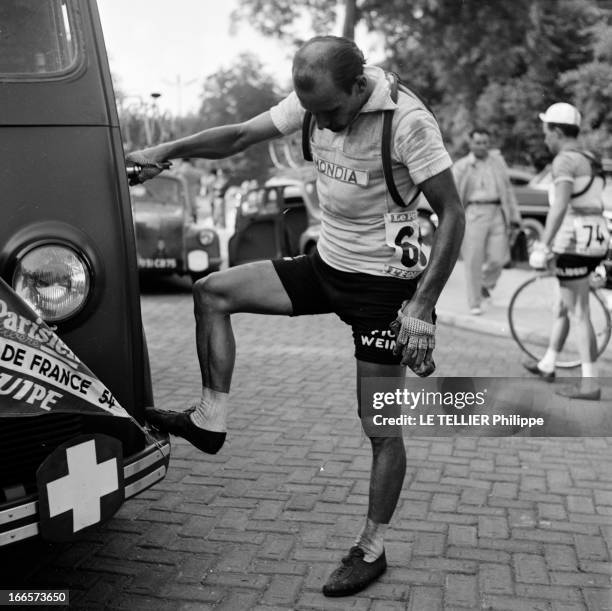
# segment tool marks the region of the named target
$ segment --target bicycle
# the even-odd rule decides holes
[[[537,361],[541,360],[548,346],[549,341],[553,303],[558,297],[558,283],[552,269],[537,272],[517,287],[509,303],[508,310],[508,323],[513,338],[524,353]],[[609,307],[605,294],[601,290],[605,283],[605,271],[601,272],[599,267],[591,276],[589,299],[590,313],[596,339],[598,357],[605,351],[612,333],[612,319],[610,313],[611,302]],[[573,325],[571,325],[568,337],[556,363],[557,368],[577,368],[581,363],[573,338]]]

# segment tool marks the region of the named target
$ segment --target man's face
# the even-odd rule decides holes
[[[560,145],[558,130],[551,129],[547,123],[542,123],[542,129],[544,136],[545,143],[550,152],[554,154],[558,153]]]
[[[340,132],[347,128],[358,113],[363,103],[362,93],[365,87],[365,78],[361,76],[363,83],[359,79],[354,83],[350,93],[346,93],[333,82],[330,74],[325,72],[320,75],[313,91],[306,93],[296,89],[296,93],[303,107],[312,113],[319,129],[328,129],[334,132]]]
[[[487,155],[489,147],[489,137],[487,134],[475,132],[470,140],[470,149],[476,158],[481,159],[485,158]]]

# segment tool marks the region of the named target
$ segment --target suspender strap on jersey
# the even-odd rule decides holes
[[[383,172],[387,188],[392,199],[398,206],[405,207],[410,206],[420,195],[419,188],[407,205],[402,198],[396,186],[393,175],[391,153],[392,131],[392,121],[394,113],[394,109],[383,111],[383,127],[381,143],[381,152]],[[398,98],[399,78],[395,73],[391,72],[386,74],[390,84],[390,96],[392,101],[396,103]]]
[[[381,155],[383,172],[388,191],[390,195],[396,204],[403,207],[405,204],[398,191],[393,178],[390,144],[392,135],[392,121],[394,113],[394,109],[383,111],[383,128],[381,142]],[[398,81],[394,72],[387,75],[390,85],[390,95],[393,102],[397,102],[398,94]]]
[[[310,144],[310,140],[312,127],[311,122],[312,118],[312,114],[310,111],[306,111],[303,119],[302,130],[302,150],[303,156],[306,161],[313,161],[313,159]]]
[[[591,176],[589,181],[585,187],[578,192],[571,195],[571,200],[579,197],[588,191],[591,187],[596,177],[601,177],[605,186],[606,180],[601,161],[595,154],[590,151],[574,149],[568,149],[583,155],[589,161],[591,168]]]

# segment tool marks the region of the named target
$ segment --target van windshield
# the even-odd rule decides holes
[[[1,0],[0,5],[0,79],[43,78],[64,73],[75,66],[78,54],[74,0]]]

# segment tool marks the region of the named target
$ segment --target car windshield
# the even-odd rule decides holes
[[[46,78],[63,73],[75,67],[78,55],[76,16],[72,0],[1,0],[0,5],[0,80]]]
[[[166,177],[157,177],[154,179],[150,180],[143,184],[133,186],[130,190],[133,204],[137,209],[148,208],[152,207],[161,209],[176,208],[182,208],[183,204],[181,184],[178,180]]]

